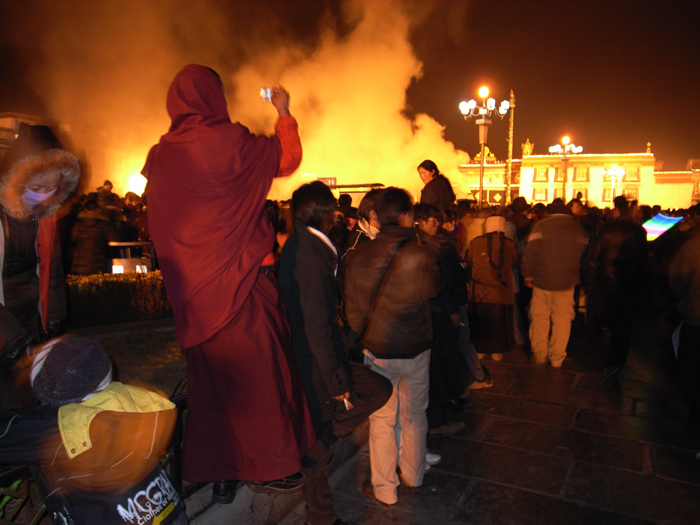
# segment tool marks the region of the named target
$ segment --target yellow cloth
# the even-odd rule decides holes
[[[146,413],[170,410],[175,408],[174,404],[159,394],[137,387],[123,384],[119,382],[112,382],[108,387],[91,398],[81,403],[72,403],[60,407],[58,411],[58,423],[63,443],[69,458],[72,459],[92,448],[89,429],[92,421],[101,411],[108,411],[128,413]]]

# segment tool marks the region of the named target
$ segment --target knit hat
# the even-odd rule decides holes
[[[36,354],[33,362],[30,377],[31,385],[37,397],[44,403],[55,408],[66,404],[83,402],[106,388],[112,381],[112,366],[107,352],[99,345],[91,341],[74,337],[63,337],[49,341]]]
[[[485,222],[485,233],[498,232],[506,232],[506,220],[504,216],[498,215],[494,215],[487,218]]]

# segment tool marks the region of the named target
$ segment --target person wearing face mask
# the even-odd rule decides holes
[[[0,289],[0,409],[29,407],[36,402],[27,383],[20,382],[21,372],[16,364],[33,344],[54,336],[66,314],[65,284],[56,222],[56,212],[77,186],[80,176],[79,162],[75,156],[65,150],[47,126],[34,126],[21,123],[14,144],[0,161],[0,264],[3,271]]]

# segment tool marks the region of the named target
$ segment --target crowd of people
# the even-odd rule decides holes
[[[355,209],[349,194],[337,199],[319,180],[300,186],[286,203],[266,200],[273,178],[290,176],[301,163],[302,150],[297,123],[289,111],[290,95],[281,85],[271,87],[271,102],[279,116],[274,137],[256,136],[230,120],[222,80],[211,68],[190,64],[176,76],[166,98],[172,126],[150,151],[142,172],[148,180],[148,218],[142,197],[113,195],[109,180],[94,193],[81,197],[63,228],[56,223],[56,211],[76,187],[79,176],[77,159],[62,149],[47,128],[22,126],[15,147],[0,163],[3,258],[0,442],[0,462],[18,458],[37,465],[35,475],[55,523],[70,519],[78,523],[186,523],[183,506],[157,461],[171,434],[174,406],[159,395],[112,382],[110,361],[102,349],[78,338],[55,338],[55,326],[66,316],[59,232],[73,239],[69,260],[72,273],[104,272],[107,240],[152,239],[175,318],[176,333],[188,366],[188,410],[183,448],[184,479],[212,483],[212,501],[231,504],[240,480],[255,492],[303,493],[307,524],[345,524],[335,511],[326,472],[333,443],[369,417],[370,478],[361,488],[367,498],[387,508],[398,503],[398,485],[419,488],[426,472],[443,458],[427,449],[428,439],[461,432],[465,425],[449,415],[470,405],[470,391],[494,385],[487,366],[518,347],[535,367],[561,368],[566,362],[572,323],[580,306],[586,304],[587,332],[592,344],[604,351],[600,381],[617,381],[625,366],[637,308],[650,300],[652,276],[663,267],[682,308],[678,355],[682,385],[692,404],[688,430],[700,439],[700,249],[692,209],[674,244],[649,245],[642,223],[655,212],[618,196],[613,210],[599,210],[578,198],[531,206],[523,196],[506,206],[477,208],[456,196],[450,182],[430,159],[416,167],[424,186],[419,202],[398,186],[368,191]],[[159,500],[146,507],[134,501],[144,486],[157,486]],[[136,469],[124,467],[121,460],[136,451],[151,459]],[[70,481],[84,476],[96,481],[93,485]]]
[[[113,192],[113,185],[109,180],[105,180],[103,185],[92,192],[78,196],[74,201],[68,213],[58,221],[62,239],[63,266],[68,274],[79,275],[88,275],[102,273],[111,273],[111,259],[121,256],[119,249],[110,247],[109,242],[149,242],[150,238],[146,209],[146,193],[138,195],[130,190],[122,197]]]
[[[469,405],[469,391],[493,386],[485,358],[500,362],[504,354],[518,348],[533,367],[561,368],[566,360],[574,321],[581,308],[583,344],[600,352],[601,383],[617,381],[624,369],[631,344],[633,323],[643,307],[651,308],[654,279],[661,279],[681,301],[682,323],[678,356],[681,382],[691,404],[688,431],[694,439],[700,438],[698,340],[697,334],[700,287],[696,261],[697,207],[684,211],[686,220],[658,243],[649,243],[643,223],[660,211],[617,196],[613,209],[600,209],[582,202],[580,195],[566,204],[559,198],[548,204],[531,206],[524,197],[517,197],[511,205],[475,207],[473,202],[457,201],[449,181],[429,159],[420,164],[417,171],[425,186],[415,205],[406,191],[393,187],[368,191],[355,209],[347,193],[338,198],[334,223],[316,227],[337,260],[337,292],[339,300],[335,322],[324,321],[344,336],[346,358],[364,362],[371,369],[392,381],[392,398],[370,417],[370,448],[371,478],[362,489],[367,497],[389,507],[397,502],[397,485],[420,486],[423,474],[442,458],[426,449],[426,438],[460,432],[464,422],[450,422],[449,412]],[[276,225],[281,277],[284,272],[289,233],[309,225],[299,223],[294,201],[267,205]],[[288,304],[290,319],[297,315],[298,307]],[[297,219],[290,229],[289,213]],[[311,317],[320,322],[316,311]]]

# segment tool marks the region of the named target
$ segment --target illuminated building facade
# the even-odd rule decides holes
[[[561,198],[567,202],[579,194],[583,203],[601,208],[610,207],[615,196],[624,195],[629,200],[637,200],[640,204],[659,205],[663,208],[686,208],[700,201],[700,163],[689,162],[687,171],[656,171],[656,159],[648,147],[646,153],[606,154],[579,154],[569,156],[564,163],[562,157],[556,154],[536,155],[523,155],[522,159],[513,161],[510,202],[518,195],[525,197],[531,203],[549,203],[556,198]],[[506,163],[487,158],[484,180],[484,200],[491,205],[505,205],[506,176]],[[479,163],[461,165],[459,169],[467,178],[472,194],[463,197],[477,200],[479,185]],[[566,182],[565,184],[563,164],[567,164]]]

